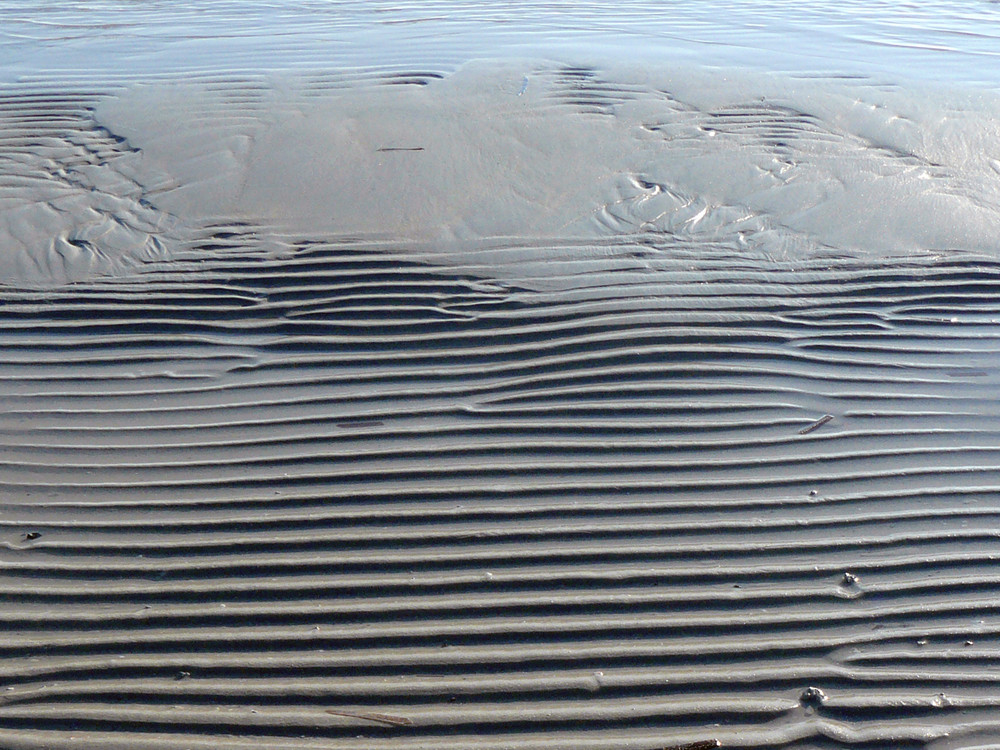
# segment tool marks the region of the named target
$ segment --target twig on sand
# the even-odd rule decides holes
[[[329,714],[334,715],[361,719],[394,726],[413,726],[413,721],[408,718],[378,713],[341,711],[332,709],[328,709],[324,711]]]
[[[803,435],[808,434],[818,429],[833,419],[833,415],[827,414],[806,427],[800,430],[798,434]]]

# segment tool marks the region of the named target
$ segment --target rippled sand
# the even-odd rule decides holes
[[[989,746],[1000,734],[994,664],[1000,641],[995,599],[1000,448],[1000,305],[998,97],[980,90],[648,64],[624,66],[507,59],[456,64],[125,77],[101,81],[11,83],[0,98],[0,624],[0,746],[15,748],[710,748],[965,748]]]

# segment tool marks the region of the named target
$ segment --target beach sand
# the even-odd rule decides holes
[[[109,87],[13,85],[0,101],[0,446],[0,745],[6,748],[678,748],[954,748],[983,746],[1000,735],[994,667],[1000,635],[995,593],[1000,474],[1000,305],[998,100],[984,95],[698,69],[585,67],[532,59],[453,66],[123,81]]]

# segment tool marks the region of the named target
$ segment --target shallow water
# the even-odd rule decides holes
[[[0,38],[0,69],[5,80],[38,73],[99,76],[191,71],[258,71],[307,66],[330,67],[458,62],[487,57],[553,57],[569,63],[576,57],[652,62],[669,61],[792,72],[900,77],[966,83],[992,88],[998,85],[1000,4],[985,1],[885,2],[712,2],[514,2],[506,4],[442,2],[235,2],[204,0],[197,2],[83,2],[73,3],[21,2],[6,8]]]
[[[0,661],[0,743],[3,747],[428,749],[677,748],[968,748],[994,746],[1000,734],[997,688],[1000,488],[1000,138],[995,3],[792,3],[206,3],[8,3],[0,19]]]

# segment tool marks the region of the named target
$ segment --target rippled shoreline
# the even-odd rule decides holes
[[[339,1],[234,2],[230,0],[136,3],[125,0],[52,4],[39,0],[8,4],[0,37],[0,80],[12,81],[43,74],[66,78],[95,77],[103,82],[120,76],[317,69],[462,63],[483,58],[547,58],[566,63],[591,65],[628,62],[714,66],[790,73],[875,76],[894,82],[913,79],[996,89],[997,29],[1000,12],[995,2],[941,0],[912,4],[852,2],[776,2],[764,7],[753,1],[726,0],[679,3],[622,2],[548,3],[530,0],[502,5],[444,0],[416,3],[375,0]]]
[[[0,350],[0,745],[11,747],[450,749],[977,748],[1000,737],[995,671],[1000,625],[994,594],[1000,488],[1000,297],[998,99],[990,79],[992,4],[774,6],[765,15],[746,4],[520,6],[520,14],[480,4],[117,4],[19,5],[0,36]]]

